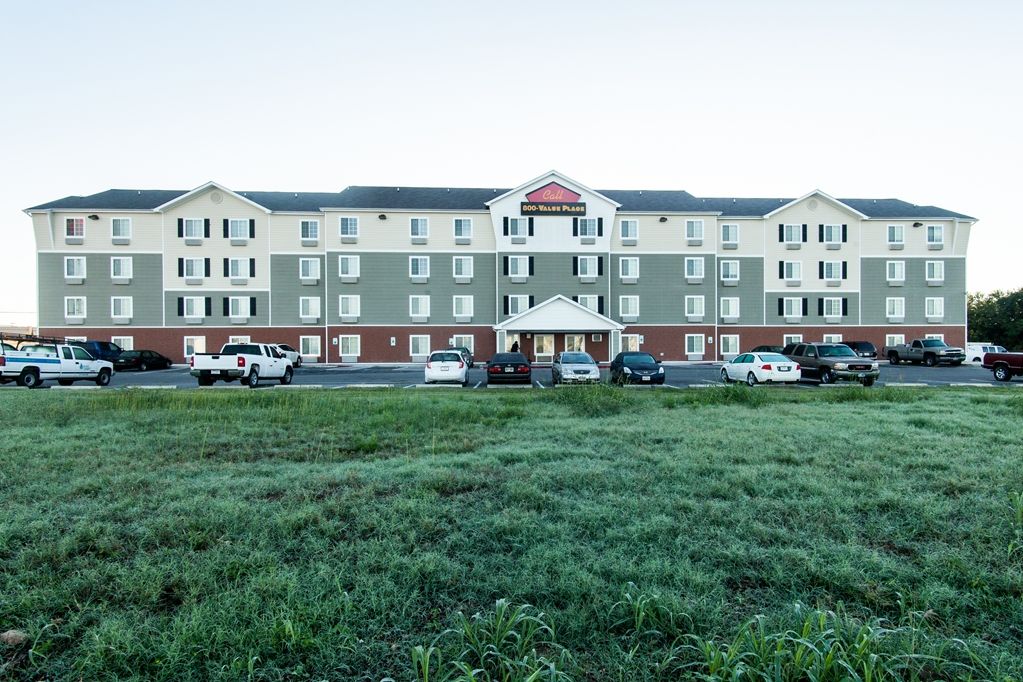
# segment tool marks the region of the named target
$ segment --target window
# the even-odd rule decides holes
[[[65,318],[86,318],[86,297],[65,297]]]
[[[843,226],[839,224],[824,224],[822,230],[822,237],[821,241],[826,244],[839,244],[843,242]]]
[[[183,237],[186,239],[202,239],[204,236],[204,220],[195,218],[186,218],[182,220],[183,226]]]
[[[906,343],[905,342],[905,336],[902,334],[887,334],[885,338],[885,346],[890,347]]]
[[[121,218],[111,218],[111,235],[113,239],[131,239],[132,223],[130,218],[119,217]]]
[[[888,282],[903,282],[905,279],[905,261],[886,261],[886,274]]]
[[[299,336],[299,352],[301,356],[319,357],[321,353],[321,336]]]
[[[944,278],[944,261],[926,261],[925,268],[925,278],[927,282],[943,282]]]
[[[578,266],[578,277],[598,277],[598,258],[595,256],[582,256],[577,258]]]
[[[905,299],[902,297],[888,297],[886,300],[886,314],[888,318],[903,318],[905,314]]]
[[[823,334],[823,343],[842,343],[843,335],[841,334]]]
[[[578,232],[580,237],[596,237],[598,230],[598,222],[596,218],[578,218]]]
[[[339,236],[343,238],[355,238],[359,236],[359,217],[344,216],[339,218]]]
[[[800,282],[802,278],[802,263],[798,261],[784,261],[782,269],[782,280]]]
[[[111,277],[116,278],[131,278],[133,275],[133,261],[132,257],[111,257]]]
[[[690,219],[685,221],[686,240],[702,240],[704,237],[704,220],[700,219]]]
[[[512,277],[525,277],[529,275],[529,256],[508,256],[508,275]]]
[[[802,334],[787,334],[783,336],[783,346],[791,344],[801,343],[803,340]]]
[[[250,273],[248,259],[244,258],[228,258],[228,276],[232,279],[247,279]]]
[[[429,257],[421,256],[414,256],[409,258],[409,276],[413,278],[428,278],[430,273],[430,261]]]
[[[453,258],[453,272],[455,277],[464,278],[472,278],[474,269],[474,258],[470,256],[457,256]]]
[[[803,242],[803,226],[800,224],[784,224],[782,232],[782,241],[786,244],[799,244]]]
[[[183,297],[183,307],[184,317],[199,318],[204,317],[205,309],[205,299],[202,297]]]
[[[739,242],[739,224],[721,224],[721,241],[723,245],[728,246],[728,245],[737,246]]]
[[[299,263],[299,273],[300,279],[308,279],[317,280],[320,276],[320,260],[317,258],[300,258]]]
[[[738,282],[740,277],[740,262],[737,260],[725,260],[721,262],[721,279],[725,282]]]
[[[234,335],[228,337],[228,343],[237,344],[247,344],[251,342],[251,335]]]
[[[132,336],[111,336],[111,343],[115,344],[123,350],[134,350],[134,341]]]
[[[526,237],[528,234],[528,218],[509,218],[509,236],[514,237]]]
[[[693,316],[700,317],[704,316],[705,306],[705,297],[701,295],[699,296],[685,296],[685,313],[687,317]]]
[[[418,356],[427,356],[430,354],[431,338],[429,335],[410,335],[410,353],[413,357]]]
[[[230,317],[248,317],[250,310],[250,303],[248,297],[228,297],[229,304],[228,311]]]
[[[343,317],[356,317],[360,316],[361,300],[361,295],[339,295],[339,315]]]
[[[360,274],[360,256],[356,255],[340,255],[338,258],[338,264],[339,276],[345,278],[345,277],[358,278]]]
[[[638,352],[640,348],[639,334],[623,334],[621,337],[622,348],[620,349],[624,352]]]
[[[320,316],[320,297],[299,297],[299,305],[300,317],[319,318]]]
[[[724,297],[720,299],[721,316],[724,318],[738,318],[740,313],[740,299],[737,297]]]
[[[111,297],[111,317],[116,318],[131,318],[133,313],[133,302],[132,297]]]
[[[339,347],[340,355],[345,356],[356,356],[360,355],[361,339],[360,335],[343,335],[339,337]]]
[[[925,334],[925,339],[930,340],[937,340],[944,341],[944,333],[932,333],[930,334]]]
[[[700,257],[696,258],[688,257],[685,260],[685,277],[691,279],[704,277],[704,258]]]
[[[721,335],[719,340],[720,346],[720,352],[724,355],[738,355],[740,347],[739,342],[739,335]]]
[[[944,316],[944,297],[929,297],[925,299],[925,315],[929,318],[935,317],[935,318]]]
[[[802,298],[786,297],[783,300],[783,311],[784,317],[802,317]]]
[[[507,297],[508,303],[508,315],[514,315],[519,314],[529,309],[529,295],[510,295]]]
[[[430,297],[426,295],[411,295],[409,298],[409,307],[410,315],[414,317],[427,317],[430,313]]]
[[[205,340],[205,336],[187,336],[183,338],[184,354],[186,358],[198,353],[204,353],[206,349]]]
[[[315,241],[319,239],[319,220],[300,220],[300,239],[305,240],[310,240]],[[301,337],[304,338],[314,338],[318,340],[320,337]]]
[[[639,258],[635,257],[629,257],[625,258],[620,258],[620,275],[622,279],[638,279],[639,275]]]
[[[453,296],[453,314],[457,317],[471,317],[474,313],[474,297],[470,295]]]
[[[688,356],[690,354],[701,355],[705,352],[705,336],[701,334],[687,334],[685,338],[686,352]]]
[[[620,227],[621,239],[625,240],[626,239],[636,240],[638,237],[638,220],[633,219],[625,220],[624,219],[620,221]]]
[[[84,238],[84,231],[85,218],[66,218],[65,223],[65,236],[69,238]]]
[[[823,313],[825,317],[841,317],[843,307],[841,298],[828,297],[823,299]]]
[[[191,279],[198,278],[203,278],[205,273],[205,268],[204,259],[200,258],[183,258],[183,271],[185,278]]]
[[[410,218],[410,236],[413,238],[427,238],[429,235],[429,224],[427,218]]]
[[[455,218],[453,226],[454,228],[454,237],[456,238],[470,239],[472,236],[473,228],[472,219],[468,218]]]
[[[889,245],[900,245],[904,244],[904,225],[898,224],[891,224],[887,226],[887,241]]]
[[[834,281],[841,280],[843,275],[843,263],[840,261],[824,261],[822,271],[824,281],[825,280]]]
[[[229,238],[232,240],[248,240],[250,233],[249,224],[249,220],[245,219],[231,219],[228,221],[229,233]]]
[[[620,296],[620,312],[623,317],[638,317],[639,313],[639,296]]]
[[[452,337],[452,347],[463,347],[468,348],[470,352],[474,352],[474,335],[457,335],[457,334]]]
[[[536,334],[534,337],[534,353],[538,360],[543,356],[545,362],[549,362],[553,359],[554,347],[554,336],[551,334]],[[566,335],[566,344],[568,341],[568,335]]]
[[[566,334],[564,339],[565,343],[565,352],[585,352],[585,334]]]
[[[927,234],[927,243],[929,247],[938,246],[942,246],[944,243],[944,225],[926,225]]]
[[[65,279],[85,279],[86,275],[86,261],[85,257],[64,257]]]
[[[580,295],[576,297],[578,304],[584,307],[595,312],[599,312],[599,295]]]

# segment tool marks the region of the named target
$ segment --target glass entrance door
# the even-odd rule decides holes
[[[535,361],[542,363],[549,363],[553,361],[554,349],[554,335],[550,334],[534,334],[534,347]]]

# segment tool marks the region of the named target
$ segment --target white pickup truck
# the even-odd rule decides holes
[[[230,343],[224,345],[219,353],[195,353],[190,360],[190,373],[197,378],[199,386],[210,386],[218,380],[229,382],[237,380],[251,388],[257,388],[261,379],[277,379],[284,385],[290,384],[293,377],[293,367],[291,361],[285,357],[271,344],[257,343]]]
[[[0,384],[16,381],[18,385],[30,388],[39,388],[44,381],[55,380],[62,386],[68,386],[77,381],[93,381],[100,386],[108,385],[114,372],[114,368],[111,362],[96,359],[86,349],[76,345],[57,343],[36,343],[19,350],[10,350],[6,343],[0,350]]]

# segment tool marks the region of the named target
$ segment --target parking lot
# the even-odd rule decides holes
[[[425,388],[422,365],[308,365],[295,370],[293,387],[350,388]],[[990,371],[968,364],[957,367],[927,367],[901,364],[896,367],[882,362],[878,386],[994,386],[1015,388],[1023,386],[1023,381],[1018,379],[1006,384],[995,382]],[[131,387],[197,389],[196,379],[189,375],[187,367],[180,365],[167,370],[143,372],[128,371],[116,373],[110,385],[110,389]],[[669,364],[664,365],[666,376],[665,386],[671,389],[689,389],[720,384],[720,363]],[[478,364],[469,373],[468,390],[516,390],[528,387],[523,384],[514,385],[504,384],[487,386],[485,366]],[[538,389],[552,389],[550,368],[533,368],[531,386]],[[85,388],[98,388],[93,383],[82,381],[67,389],[48,381],[43,386],[55,390],[77,390]],[[816,379],[804,378],[793,390],[812,389],[820,385]],[[238,383],[219,383],[201,390],[243,389]],[[276,381],[264,380],[264,388],[278,386]],[[14,383],[3,386],[0,390],[18,390]],[[607,369],[602,371],[603,381],[607,381]]]

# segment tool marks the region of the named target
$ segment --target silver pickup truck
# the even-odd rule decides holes
[[[291,361],[285,357],[271,344],[253,343],[225,344],[219,353],[195,353],[190,360],[190,374],[197,378],[199,386],[210,386],[219,379],[229,383],[238,380],[251,388],[257,388],[261,379],[276,379],[285,385],[290,384],[293,377],[293,367]]]
[[[941,339],[915,339],[909,344],[901,344],[885,349],[885,355],[893,366],[903,362],[910,362],[914,364],[923,364],[930,367],[940,364],[961,365],[966,358],[965,351],[961,348],[948,346]]]

